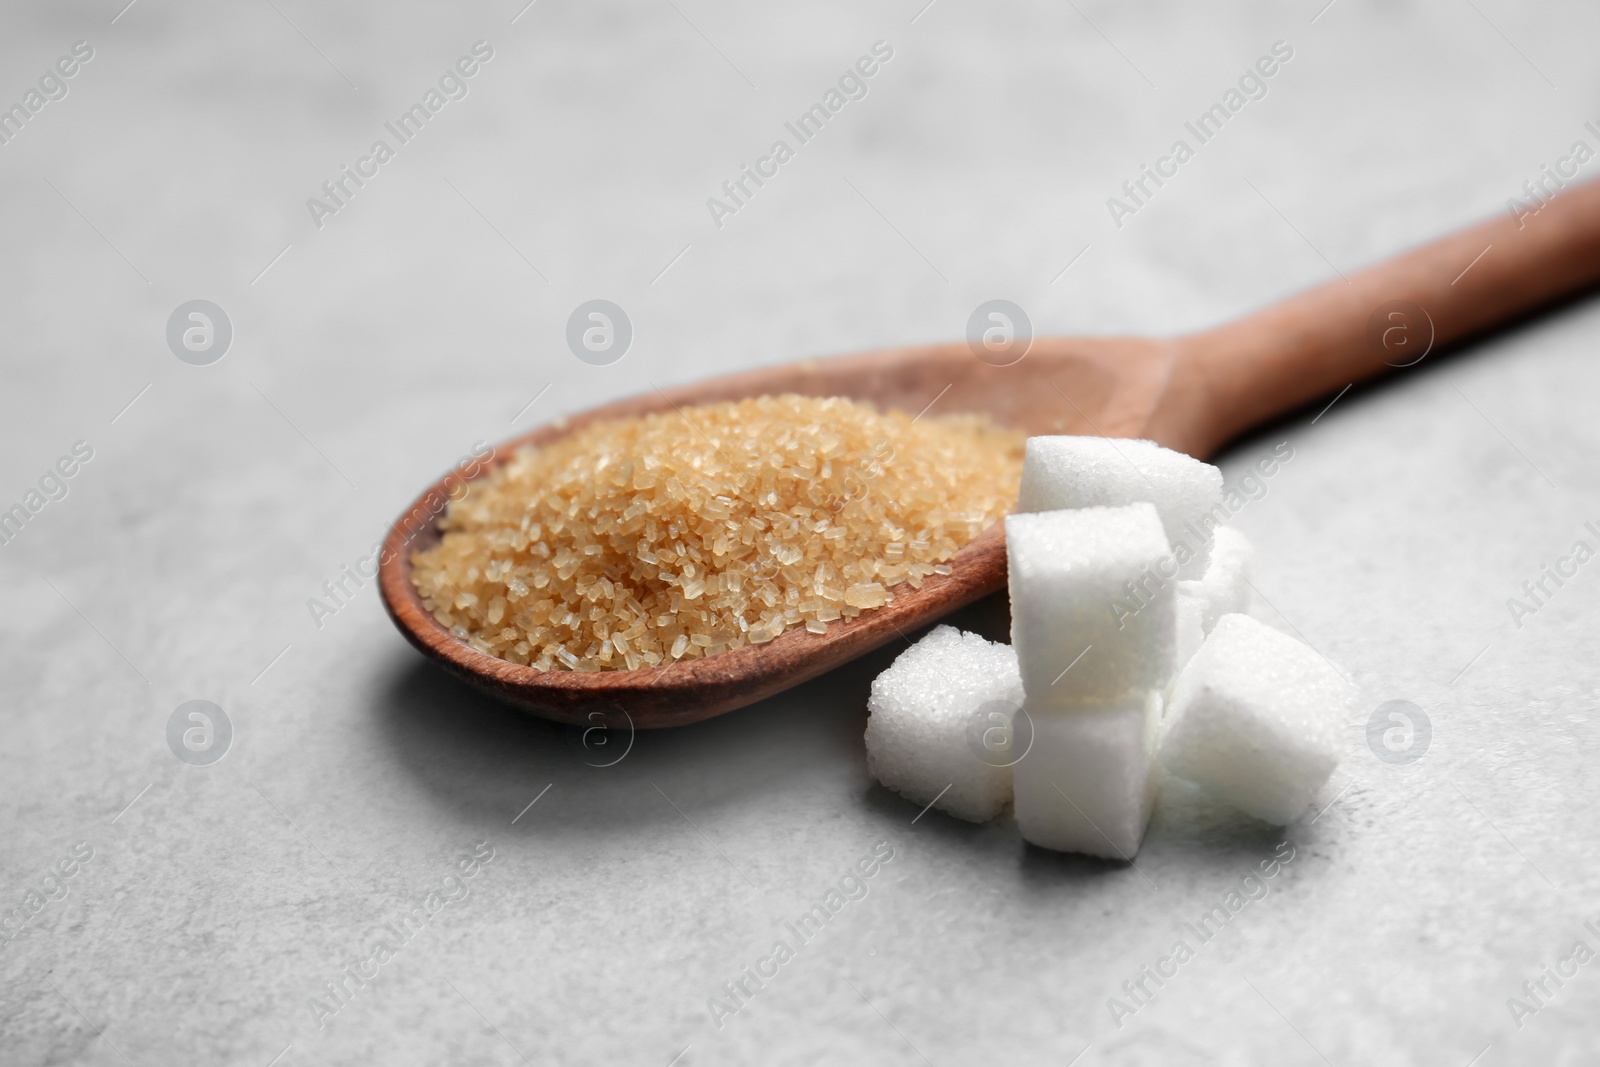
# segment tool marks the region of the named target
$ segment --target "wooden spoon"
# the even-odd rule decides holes
[[[1362,379],[1404,365],[1590,286],[1600,279],[1600,182],[1558,194],[1531,218],[1501,217],[1280,302],[1230,324],[1175,339],[1038,338],[1018,362],[998,367],[978,359],[967,343],[903,347],[749,371],[628,399],[559,420],[498,446],[475,476],[510,458],[521,445],[545,445],[591,422],[766,394],[843,396],[916,412],[940,396],[939,413],[978,412],[1030,434],[1088,434],[1146,438],[1202,458],[1245,430]],[[387,534],[380,570],[382,600],[399,629],[423,653],[464,678],[539,716],[570,723],[655,728],[691,723],[750,704],[842,664],[1006,585],[1006,557],[1002,526],[993,525],[951,559],[952,574],[928,577],[920,590],[897,586],[892,604],[831,625],[823,635],[793,628],[770,642],[656,668],[605,672],[541,671],[481,654],[452,636],[425,609],[411,582],[411,552],[437,544],[437,505],[451,488],[447,476],[421,495]]]

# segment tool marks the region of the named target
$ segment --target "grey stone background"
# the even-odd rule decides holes
[[[1506,1004],[1598,922],[1595,564],[1517,627],[1505,602],[1600,519],[1592,300],[1264,431],[1220,459],[1230,477],[1283,440],[1295,455],[1237,520],[1260,547],[1263,608],[1351,669],[1364,693],[1345,762],[1307,816],[1280,833],[1169,791],[1135,869],[1026,849],[1006,822],[969,827],[886,794],[864,772],[865,689],[893,648],[743,713],[637,740],[614,768],[585,767],[563,731],[506,711],[424,665],[388,625],[370,585],[318,628],[305,602],[368,549],[411,495],[472,445],[611,398],[744,366],[959,335],[973,306],[998,295],[1025,306],[1041,333],[1169,333],[1209,325],[1496,211],[1600,118],[1600,9],[1574,2],[1010,3],[717,4],[709,0],[323,5],[294,0],[9,3],[0,14],[0,103],[9,105],[79,39],[93,58],[0,154],[0,503],[9,508],[79,440],[94,456],[1,552],[0,907],[26,919],[0,950],[0,1060],[21,1064],[1007,1063],[1026,1064],[1592,1064],[1600,963],[1590,963],[1518,1021]],[[1280,38],[1295,58],[1138,216],[1115,229],[1104,202]],[[704,203],[879,39],[895,54],[856,101],[719,230]],[[495,51],[469,88],[319,230],[304,204],[479,39]],[[895,852],[854,903],[719,1028],[707,1004],[880,841]],[[1107,1002],[1287,839],[1295,858],[1135,1016],[1116,1026]],[[494,859],[323,1026],[308,1003],[486,840]],[[637,333],[626,359],[591,368],[564,350],[566,315],[594,297],[626,307]],[[220,363],[191,367],[166,348],[166,318],[192,298],[224,307],[235,337]],[[1390,765],[1367,748],[1365,713],[1390,698],[1416,701],[1434,728],[1420,760]],[[191,766],[167,748],[168,716],[194,698],[224,707],[235,736],[220,762]],[[28,895],[80,841],[94,852],[50,903]],[[965,623],[1003,628],[1003,605],[988,603]]]

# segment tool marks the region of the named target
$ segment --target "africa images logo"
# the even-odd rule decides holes
[[[450,102],[465,99],[470,90],[469,82],[494,56],[494,48],[482,39],[471,45],[470,55],[463,55],[437,79],[437,87],[430,86],[421,97],[392,121],[385,122],[384,127],[396,142],[392,145],[384,138],[375,139],[367,154],[356,159],[354,168],[343,163],[337,175],[322,184],[323,197],[309,197],[305,204],[318,231],[324,227],[327,219],[343,210],[366,183],[379,175],[381,167],[396,158],[398,148],[407,144],[421,133],[426,124]]]
[[[755,159],[754,165],[742,164],[738,176],[722,184],[722,197],[712,196],[705,201],[711,220],[719,231],[724,226],[726,217],[736,215],[768,181],[778,176],[781,167],[796,156],[797,148],[809,142],[822,132],[823,128],[851,102],[864,99],[869,93],[869,82],[894,55],[894,48],[882,39],[872,45],[869,55],[863,55],[837,79],[836,85],[827,89],[819,102],[813,104],[793,121],[782,124],[795,141],[793,146],[784,138],[775,139],[766,154]]]

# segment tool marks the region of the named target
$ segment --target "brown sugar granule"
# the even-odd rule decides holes
[[[949,574],[945,561],[1015,505],[1025,436],[972,415],[918,418],[849,400],[783,394],[589,425],[545,447],[524,449],[448,506],[440,545],[413,555],[413,582],[438,621],[479,652],[541,669],[618,670],[662,665],[771,640],[793,626],[824,633],[829,623],[890,603],[902,582],[919,588],[927,574]]]

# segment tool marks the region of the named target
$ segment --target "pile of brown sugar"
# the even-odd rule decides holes
[[[768,641],[794,626],[824,633],[829,623],[887,604],[903,582],[919,588],[927,575],[950,573],[946,560],[1015,505],[1025,436],[975,416],[916,418],[845,399],[783,394],[589,425],[543,448],[525,449],[449,506],[438,546],[413,554],[413,582],[430,610],[453,634],[482,653],[541,669],[614,670],[656,666]]]

